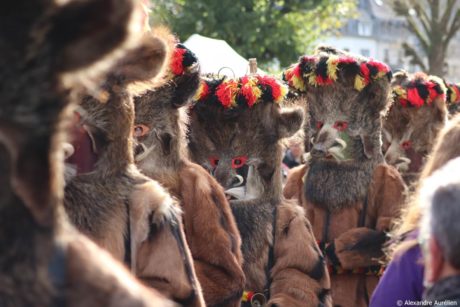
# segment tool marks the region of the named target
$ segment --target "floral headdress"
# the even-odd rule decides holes
[[[150,102],[171,104],[176,107],[182,106],[183,104],[188,103],[196,92],[200,83],[200,69],[198,60],[194,53],[181,44],[177,43],[170,56],[169,66],[165,75],[164,83],[153,90],[150,83],[142,84],[137,84],[132,88],[132,92],[135,93],[136,99],[135,98],[136,103],[140,103],[139,101],[147,99]]]
[[[372,60],[364,61],[360,61],[352,57],[343,55],[335,55],[322,56],[305,56],[301,57],[298,63],[294,64],[285,71],[282,78],[287,81],[290,86],[301,92],[306,92],[308,85],[313,87],[328,85],[338,82],[351,82],[344,80],[340,80],[340,76],[339,72],[345,72],[347,76],[347,80],[351,80],[353,86],[357,91],[361,91],[369,84],[373,81],[383,78],[391,79],[391,70],[387,65],[381,62]]]
[[[286,85],[273,77],[257,75],[249,75],[237,79],[217,78],[213,77],[209,78],[203,78],[201,82],[200,87],[195,97],[195,102],[216,103],[227,109],[234,108],[240,106],[246,106],[250,108],[256,104],[262,102],[268,102],[281,103],[289,90]]]
[[[420,107],[425,104],[430,105],[435,99],[440,98],[444,100],[446,99],[446,87],[441,79],[435,76],[428,76],[427,78],[421,77],[416,75],[414,79],[408,82],[401,85],[395,85],[393,88],[393,94],[395,101],[399,101],[400,105],[404,107]]]

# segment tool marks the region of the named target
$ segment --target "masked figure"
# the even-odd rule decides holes
[[[303,209],[294,202],[285,200],[282,195],[281,170],[282,147],[279,140],[292,135],[301,128],[303,113],[301,109],[282,109],[280,105],[287,90],[285,86],[272,77],[253,75],[237,79],[205,78],[196,97],[196,103],[191,110],[189,148],[193,159],[208,170],[224,188],[228,198],[242,238],[242,247],[246,279],[243,306],[319,306],[330,306],[329,278],[322,255],[315,241]]]
[[[204,306],[201,290],[197,281],[190,253],[182,227],[182,215],[177,203],[162,186],[141,173],[135,165],[133,147],[134,109],[133,96],[136,92],[133,86],[157,84],[163,75],[163,68],[173,48],[169,43],[173,37],[168,33],[161,31],[156,34],[146,33],[141,41],[119,61],[108,73],[101,91],[84,95],[80,100],[79,111],[81,122],[91,142],[91,150],[95,155],[95,162],[91,166],[89,172],[79,173],[70,179],[65,188],[65,209],[72,223],[82,232],[86,234],[102,247],[106,249],[117,259],[123,262],[143,282],[178,303],[189,306]]]
[[[416,181],[428,154],[430,153],[439,132],[447,122],[446,89],[442,80],[434,76],[428,76],[422,73],[411,76],[404,72],[399,72],[393,76],[392,85],[392,97],[394,101],[383,123],[383,153],[387,163],[394,166],[402,175],[407,185],[411,185]]]
[[[307,163],[291,171],[284,192],[285,197],[297,199],[306,211],[308,219],[312,225],[314,234],[326,256],[329,271],[331,275],[332,297],[335,306],[366,306],[377,281],[380,268],[378,260],[382,255],[382,246],[392,219],[398,214],[404,189],[404,185],[398,172],[393,168],[385,164],[380,147],[382,112],[387,109],[391,75],[389,68],[383,63],[356,56],[327,47],[319,47],[313,56],[304,56],[283,74],[291,87],[297,91],[302,98],[308,102],[308,119],[305,125],[305,146],[310,149]]]
[[[181,44],[177,44],[170,61],[167,83],[160,87],[147,90],[135,98],[135,124],[133,132],[137,142],[135,153],[136,163],[143,173],[159,182],[179,201],[184,214],[183,223],[187,241],[191,250],[194,264],[207,306],[239,306],[244,284],[244,274],[242,270],[241,240],[227,200],[222,189],[214,178],[200,166],[190,161],[186,151],[185,128],[187,111],[193,96],[200,85],[199,67],[196,56]]]

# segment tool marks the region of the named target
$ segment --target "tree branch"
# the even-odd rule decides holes
[[[456,0],[448,0],[448,1],[447,5],[440,22],[440,28],[444,30],[447,30],[449,21],[451,19],[452,13],[453,8],[456,2]]]
[[[431,20],[437,23],[439,19],[439,0],[430,0],[429,3],[430,3],[431,11]]]
[[[395,12],[398,16],[407,16],[409,8],[406,2],[405,1],[397,0],[390,0],[390,4]]]
[[[406,15],[406,20],[408,23],[409,30],[416,36],[422,45],[423,49],[428,53],[428,52],[430,48],[429,40],[425,37],[424,37],[422,33],[417,27],[415,20],[410,15]]]
[[[430,23],[430,19],[427,13],[423,8],[425,7],[421,5],[420,6],[420,2],[417,2],[414,7],[415,11],[416,11],[418,16],[419,16],[420,23],[421,23],[424,29],[427,36],[429,37],[431,33]]]
[[[446,38],[443,42],[444,46],[447,47],[450,42],[450,41],[460,29],[460,9],[457,9],[455,16],[450,27],[450,29],[446,29],[447,34]]]
[[[410,46],[406,43],[403,43],[402,46],[405,52],[405,54],[406,56],[411,58],[410,62],[415,65],[416,65],[420,66],[423,71],[427,71],[427,68],[425,64],[422,59],[414,48]]]

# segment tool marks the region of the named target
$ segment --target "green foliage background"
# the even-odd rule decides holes
[[[272,67],[277,61],[283,68],[296,60],[299,56],[312,49],[314,43],[320,36],[340,28],[346,19],[355,16],[356,0],[284,0],[280,1],[272,0],[159,0],[152,4],[153,9],[152,18],[154,24],[166,24],[184,41],[191,35],[195,33],[214,38],[226,40],[236,51],[246,58],[255,57],[262,68]]]

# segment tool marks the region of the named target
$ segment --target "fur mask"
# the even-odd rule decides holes
[[[447,121],[446,92],[446,87],[441,79],[433,76],[428,76],[421,73],[410,76],[404,72],[398,72],[394,77],[392,82],[393,96],[394,102],[387,115],[384,121],[383,128],[383,151],[386,162],[394,166],[403,174],[408,176],[419,172],[426,157],[432,149],[435,138]]]
[[[284,77],[308,104],[308,119],[305,126],[305,147],[310,149],[310,168],[306,181],[306,196],[309,201],[332,210],[353,204],[365,198],[374,167],[383,160],[381,152],[381,115],[387,108],[391,74],[388,65],[327,47],[319,47],[313,56],[304,56],[284,73]]]
[[[204,79],[197,97],[197,102],[191,110],[189,148],[194,160],[212,173],[228,194],[243,201],[251,199],[279,199],[281,195],[281,147],[278,140],[292,135],[300,128],[303,120],[303,112],[299,109],[282,109],[279,104],[283,99],[287,90],[286,86],[273,78],[264,76],[255,75],[234,79],[224,79],[212,78]]]
[[[91,172],[97,169],[102,170],[110,169],[114,172],[125,169],[126,165],[133,162],[132,143],[132,134],[134,118],[133,94],[129,87],[133,83],[144,82],[149,84],[163,74],[163,64],[169,56],[170,47],[167,43],[170,36],[169,32],[157,32],[158,36],[151,33],[145,34],[136,47],[127,52],[126,56],[116,63],[115,67],[108,73],[106,80],[100,91],[80,98],[79,112],[81,117],[81,123],[91,141],[91,152],[85,153],[86,156],[97,155],[91,159],[96,161]]]
[[[185,133],[186,109],[200,85],[200,70],[197,57],[191,51],[181,44],[176,44],[170,63],[168,80],[165,85],[153,90],[148,90],[135,98],[135,124],[133,133],[137,143],[135,151],[135,158],[140,168],[150,176],[154,176],[163,170],[176,170],[176,164],[180,162],[182,157],[186,156],[185,143]]]

